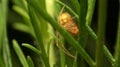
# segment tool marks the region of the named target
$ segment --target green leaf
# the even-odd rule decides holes
[[[31,58],[29,57],[31,56],[27,56],[27,61],[29,65],[29,67],[34,67],[34,64]]]
[[[92,20],[93,15],[95,6],[95,1],[97,0],[88,0],[88,5],[87,12],[86,21],[86,25],[90,25]]]
[[[23,66],[24,67],[29,67],[26,59],[25,56],[22,51],[19,45],[16,40],[13,40],[12,43],[13,43],[13,47],[20,61]]]
[[[40,56],[41,56],[41,51],[29,44],[25,43],[23,43],[22,46],[23,46],[30,49],[31,50]]]
[[[11,0],[14,4],[20,7],[26,11],[27,11],[27,7],[26,9],[27,5],[25,0]]]
[[[31,30],[31,29],[28,25],[18,22],[14,23],[13,24],[13,28],[15,28],[17,30],[30,34],[34,37],[35,37],[35,33],[34,35],[33,30]]]
[[[12,7],[14,11],[15,11],[20,15],[21,15],[26,25],[28,25],[32,30],[32,26],[29,19],[30,19],[27,13],[28,12],[24,10],[20,7],[15,5]]]
[[[7,34],[6,30],[4,30],[3,39],[2,37],[3,43],[2,41],[3,47],[3,56],[5,64],[6,67],[12,67],[11,55],[10,52],[11,54],[8,41]],[[6,29],[6,28],[5,27],[5,29]]]

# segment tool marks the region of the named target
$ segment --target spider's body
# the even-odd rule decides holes
[[[75,37],[78,33],[79,32],[78,27],[75,23],[73,19],[69,13],[65,12],[60,14],[58,19],[61,26],[73,35],[75,35]]]

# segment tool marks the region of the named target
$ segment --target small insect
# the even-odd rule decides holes
[[[65,12],[63,13],[61,13],[58,18],[58,20],[61,26],[73,35],[75,36],[78,35],[79,32],[78,27],[74,21],[73,19],[75,18],[71,17],[71,15],[69,13]]]

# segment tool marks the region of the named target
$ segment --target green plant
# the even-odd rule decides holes
[[[59,0],[50,0],[52,1],[46,0],[9,0],[1,0],[0,3],[0,63],[0,67],[22,67],[20,66],[27,67],[77,67],[89,67],[87,66],[94,67],[103,67],[107,66],[116,67],[120,67],[119,63],[120,53],[119,51],[120,47],[119,48],[120,42],[120,35],[119,31],[120,25],[120,10],[119,8],[118,26],[115,51],[113,56],[106,46],[105,39],[105,32],[107,16],[107,0],[99,0],[98,3],[98,25],[97,34],[95,34],[95,33],[90,26],[91,24],[96,2],[95,0],[65,0],[67,1]],[[78,36],[75,37],[69,33],[59,25],[58,20],[58,16],[62,6],[66,6],[64,10],[68,12],[73,16],[75,16],[76,23],[78,26],[80,32],[79,32]],[[26,33],[30,35],[32,39],[37,44],[34,44],[34,45],[22,42],[23,43],[19,43],[17,39],[12,39],[12,43],[11,42],[10,38],[8,38],[7,33],[7,25],[10,24],[13,28],[17,30],[22,31],[22,33]],[[93,40],[95,45],[92,45],[92,43],[88,44],[94,46],[95,51],[93,52],[96,52],[91,54],[95,56],[92,58],[91,56],[85,48],[89,45],[87,45],[89,35]],[[58,40],[59,47],[56,47],[54,41],[57,39],[54,33],[57,31],[60,33]],[[65,49],[69,51],[74,57],[74,58],[69,57],[64,51],[65,51]],[[8,2],[12,3],[11,7],[9,9],[8,6]],[[29,52],[26,57],[26,55],[27,51],[26,52],[21,48],[24,48]],[[65,48],[64,50],[62,47],[63,45]],[[107,62],[103,59],[106,58]],[[56,48],[60,48],[58,49],[54,49]],[[17,60],[17,62],[14,61]],[[120,0],[119,3],[120,5]],[[12,47],[11,44],[13,45]],[[15,57],[17,58],[12,58]]]

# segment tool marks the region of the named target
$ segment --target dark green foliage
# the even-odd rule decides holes
[[[120,37],[120,30],[119,32],[120,26],[120,13],[118,15],[118,25],[115,49],[114,56],[113,55],[110,51],[106,45],[105,34],[106,33],[107,11],[108,1],[106,0],[100,0],[98,1],[92,0],[44,0],[1,0],[0,3],[0,67],[52,67],[107,67],[105,66],[114,67],[120,67]],[[79,30],[79,34],[76,36],[72,35],[68,32],[59,24],[58,19],[59,13],[61,9],[65,5],[64,12],[68,12],[73,17],[74,17],[75,22],[78,26]],[[98,4],[97,9],[98,7],[98,12],[97,16],[98,20],[97,26],[98,28],[96,29],[97,33],[97,35],[91,27],[93,19],[94,10],[96,5],[94,4]],[[21,33],[26,34],[31,38],[31,39],[24,37]],[[9,35],[9,33],[11,29],[14,29],[13,33]],[[56,31],[59,32],[59,37],[56,36]],[[22,32],[16,36],[15,36],[17,32],[16,31]],[[120,12],[120,9],[119,10],[118,12]],[[7,28],[9,28],[10,25],[10,29]]]

